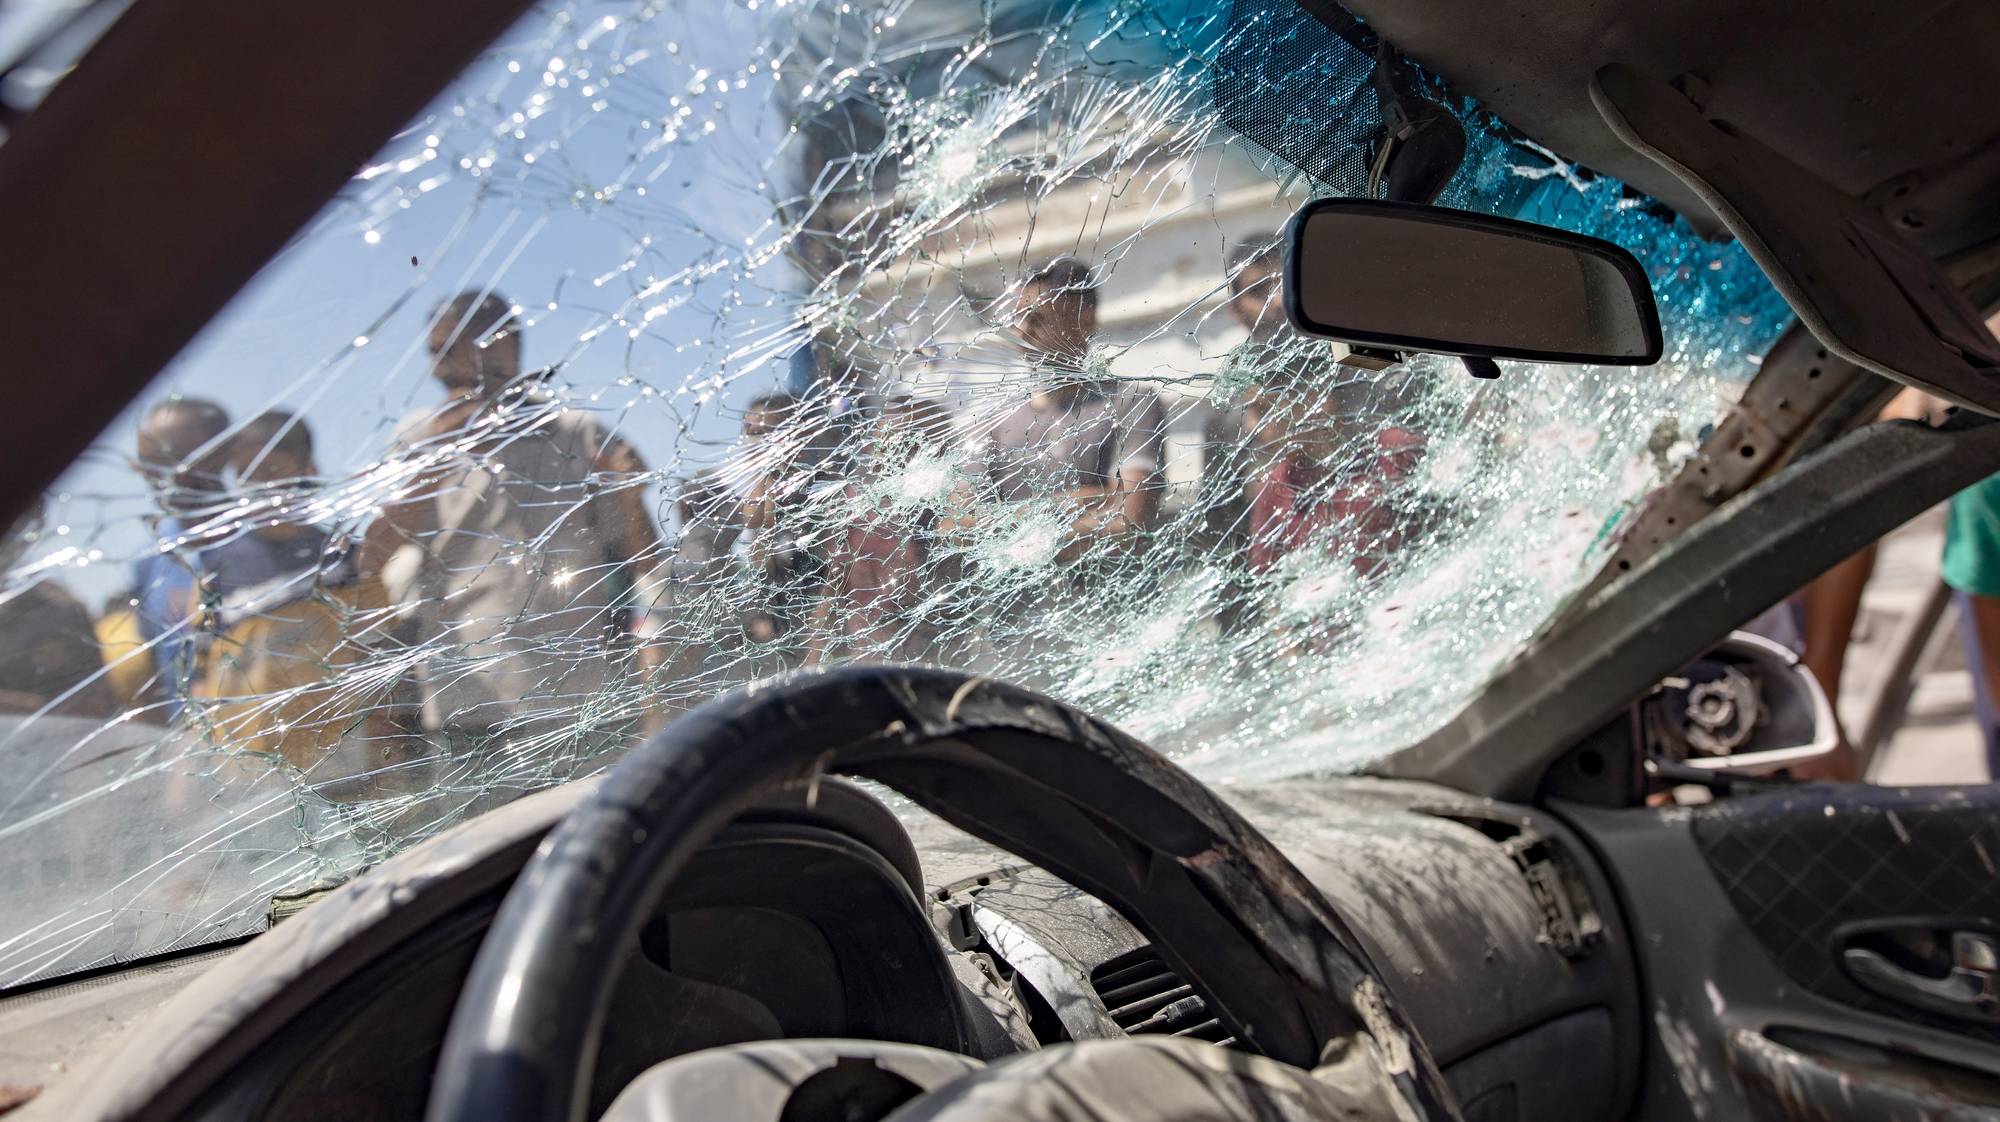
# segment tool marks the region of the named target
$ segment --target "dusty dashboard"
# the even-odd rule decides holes
[[[850,789],[827,784],[813,809],[761,807],[705,846],[671,891],[621,971],[593,1082],[593,1117],[634,1077],[661,1059],[748,1041],[831,1037],[895,1041],[979,1055],[996,1039],[984,1010],[958,981],[926,911],[909,839],[886,810]],[[359,969],[293,1019],[184,1117],[203,1119],[282,1119],[286,1122],[422,1116],[439,1050],[465,978],[504,893],[498,889],[469,902],[397,950]]]
[[[1640,1036],[1632,961],[1609,889],[1573,835],[1546,814],[1422,784],[1339,778],[1227,789],[1226,797],[1302,869],[1352,925],[1443,1068],[1469,1118],[1612,1117],[1633,1092]],[[1042,1042],[1159,1033],[1242,1046],[1146,937],[1106,905],[1040,870],[1003,864],[983,873],[960,876],[933,892],[942,929],[957,950],[989,960]],[[916,831],[926,862],[953,842],[931,826]]]
[[[666,1058],[748,1041],[842,1038],[922,1045],[983,1059],[1059,1041],[1164,1033],[1255,1050],[1179,977],[1169,957],[1100,900],[920,814],[895,815],[856,788],[825,780],[814,805],[763,806],[747,814],[701,850],[627,954],[592,1081],[597,1110],[644,1069]],[[1344,778],[1229,788],[1227,795],[1339,909],[1442,1066],[1471,1118],[1612,1117],[1633,1091],[1640,1034],[1631,958],[1609,889],[1573,836],[1549,816],[1420,784]],[[503,812],[476,829],[510,832],[505,846],[469,834],[455,849],[401,857],[370,891],[345,891],[252,943],[177,997],[181,1042],[134,1044],[153,1072],[113,1090],[149,1118],[302,1119],[421,1117],[442,1040],[481,940],[529,849],[575,796]]]

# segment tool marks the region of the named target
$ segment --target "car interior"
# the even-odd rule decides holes
[[[1091,64],[1145,70],[1114,34],[1139,26],[1220,74],[1207,93],[1234,147],[1255,148],[1291,217],[1278,235],[1286,329],[1341,348],[1343,378],[1362,368],[1475,386],[1588,370],[1599,388],[1701,363],[1683,323],[1729,319],[1721,261],[1666,266],[1636,222],[1739,255],[1751,307],[1774,327],[1751,372],[1700,433],[1630,421],[1632,462],[1663,465],[1609,521],[1583,502],[1561,538],[1596,562],[1588,578],[1538,584],[1516,644],[1408,670],[1411,723],[1356,724],[1370,749],[1320,759],[1285,753],[1322,724],[1321,692],[1357,688],[1313,662],[1357,633],[1381,634],[1366,651],[1385,675],[1396,655],[1472,627],[1508,590],[1455,602],[1456,622],[1410,593],[1320,633],[1276,628],[1251,652],[1292,671],[1215,723],[1155,719],[1151,690],[1203,698],[1231,687],[1207,662],[1049,661],[1045,680],[939,658],[820,659],[703,682],[654,729],[634,721],[615,749],[554,751],[479,788],[404,841],[332,797],[308,810],[293,786],[255,789],[313,875],[254,880],[250,909],[208,908],[139,951],[70,948],[92,938],[83,908],[0,936],[0,1055],[30,1057],[36,1088],[0,1117],[75,1121],[743,1119],[746,1122],[1012,1119],[1634,1120],[2000,1118],[2000,785],[1886,787],[1808,777],[1846,746],[1831,696],[1785,645],[1751,621],[1878,537],[2000,470],[2000,5],[1239,0],[987,6],[966,42],[1006,49],[1098,35]],[[36,390],[0,416],[0,475],[11,515],[68,492],[64,475],[240,291],[361,210],[359,170],[424,128],[449,82],[537,27],[526,3],[124,6],[0,143],[0,240],[10,278],[0,355]],[[940,220],[907,182],[880,214],[847,203],[848,180],[798,209],[797,239],[831,252],[889,243],[922,222],[867,284],[914,286],[973,218]],[[137,773],[90,771],[122,750],[118,722],[36,714],[70,788],[20,766],[33,805],[0,816],[24,846],[70,802],[119,795]],[[942,3],[804,4],[830,39],[919,50]],[[1584,183],[1596,225],[1541,206],[1483,207],[1464,185],[1535,148],[1552,169],[1532,184]],[[1904,386],[1952,406],[1942,424],[1867,423]],[[1169,603],[1183,586],[1079,571],[1118,590],[1104,599]],[[1477,554],[1412,573],[1471,587],[1502,562]],[[1337,80],[1368,126],[1357,137],[1314,115]],[[1558,425],[1519,425],[1508,452],[1580,439]],[[560,48],[603,14],[581,4],[548,33]],[[1061,628],[1110,634],[1109,616],[1077,614]],[[1339,590],[1376,578],[1343,555]]]

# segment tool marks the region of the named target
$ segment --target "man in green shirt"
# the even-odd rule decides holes
[[[2000,708],[1994,701],[2000,694],[2000,474],[1967,488],[1951,500],[1940,575],[1955,593],[1963,614],[1962,632],[1967,661],[1974,678],[1975,715],[1985,743],[1989,778],[2000,778]]]

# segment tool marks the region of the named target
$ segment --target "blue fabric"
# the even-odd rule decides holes
[[[140,633],[152,646],[154,667],[167,687],[168,717],[177,716],[182,704],[181,685],[187,678],[193,653],[191,631],[184,623],[195,600],[198,576],[184,555],[156,550],[134,563],[134,592]],[[186,530],[177,518],[167,517],[155,525],[155,540],[160,546],[181,539]]]
[[[217,594],[224,601],[240,592],[318,569],[329,535],[321,531],[313,530],[280,542],[251,532],[201,552],[203,570],[212,574]]]

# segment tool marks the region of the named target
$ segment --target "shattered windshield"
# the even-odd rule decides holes
[[[1785,313],[1740,250],[1704,242],[1651,202],[1564,163],[1457,98],[1468,153],[1439,201],[1597,233],[1639,255],[1661,300],[1667,355],[1646,369],[1507,365],[1493,382],[1432,358],[1386,364],[1290,332],[1278,304],[1278,229],[1308,198],[1365,191],[1379,117],[1369,55],[1277,3],[1158,0],[578,0],[535,10],[388,145],[9,534],[0,623],[0,986],[259,931],[280,901],[340,883],[390,854],[520,795],[594,773],[680,712],[736,685],[802,667],[875,659],[961,666],[1042,689],[1116,723],[1218,783],[1358,767],[1444,723],[1595,572],[1637,502],[1688,457],[1752,372]],[[1312,139],[1311,167],[1278,158],[1286,132]]]

